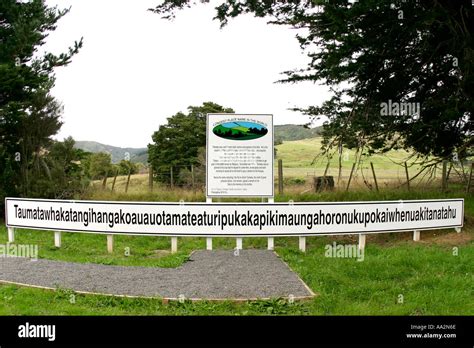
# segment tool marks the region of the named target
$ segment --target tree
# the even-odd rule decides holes
[[[57,133],[61,125],[59,117],[61,113],[61,106],[49,92],[54,85],[54,68],[67,65],[82,46],[82,39],[66,52],[59,55],[47,53],[42,56],[37,55],[38,48],[43,45],[48,34],[56,29],[57,23],[70,10],[59,10],[55,7],[48,7],[43,0],[34,0],[27,2],[21,2],[14,0],[1,0],[0,5],[0,167],[0,210],[2,210],[3,197],[7,195],[18,195],[28,196],[36,176],[30,174],[32,170],[39,162],[39,153],[52,144],[50,137]]]
[[[118,168],[118,173],[121,175],[135,174],[138,173],[138,166],[137,164],[130,161],[125,160],[121,160],[118,164],[117,166]]]
[[[89,182],[88,178],[84,175],[85,173],[82,163],[83,159],[89,154],[82,150],[74,148],[75,142],[71,136],[62,142],[54,141],[48,149],[43,149],[35,158],[36,165],[32,168],[32,173],[36,179],[31,182],[29,197],[49,197],[63,199],[74,198],[76,194],[80,193],[88,186]]]
[[[156,179],[165,182],[170,180],[170,176],[158,175],[164,172],[169,173],[173,165],[173,173],[178,179],[180,170],[184,167],[198,164],[198,148],[206,145],[206,121],[207,113],[233,113],[234,111],[230,108],[226,108],[212,102],[206,102],[201,106],[189,106],[187,114],[180,112],[167,119],[167,124],[159,126],[159,130],[152,135],[153,144],[148,144],[148,151],[149,155],[148,160],[153,168]]]
[[[345,145],[350,148],[356,148],[369,154],[399,148],[415,150],[420,159],[426,162],[434,156],[435,162],[456,155],[461,159],[473,154],[474,125],[472,121],[474,84],[474,21],[471,1],[438,0],[434,1],[404,1],[366,0],[351,3],[345,0],[314,0],[281,2],[277,1],[227,0],[216,7],[216,17],[224,27],[229,19],[245,13],[252,13],[258,17],[269,17],[270,23],[306,29],[306,33],[297,35],[301,48],[306,51],[310,60],[305,68],[286,72],[287,78],[279,82],[295,83],[309,81],[327,84],[333,93],[332,97],[321,105],[297,109],[313,117],[328,116],[330,121],[325,126],[323,132],[326,153]],[[189,0],[167,0],[152,10],[168,18],[173,18],[175,11],[191,5]],[[411,104],[420,105],[419,112],[394,112],[388,116],[383,113],[384,106],[392,101],[400,105]]]
[[[93,153],[88,160],[89,164],[88,165],[88,176],[92,179],[100,179],[105,177],[109,175],[112,171],[111,155],[109,153],[99,152],[97,153]]]

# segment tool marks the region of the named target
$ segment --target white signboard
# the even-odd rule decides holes
[[[97,233],[138,235],[191,236],[292,236],[367,233],[407,231],[463,227],[464,199],[396,201],[309,203],[296,203],[292,204],[278,203],[194,203],[116,202],[48,200],[13,198],[6,198],[6,224],[10,227]]]
[[[273,160],[274,156],[273,127],[273,115],[215,114],[208,114],[207,121],[207,157],[206,184],[208,197],[273,197],[274,191]]]

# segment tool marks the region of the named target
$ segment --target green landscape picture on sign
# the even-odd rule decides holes
[[[213,128],[213,133],[218,136],[225,139],[234,140],[250,140],[259,138],[264,136],[268,133],[268,129],[262,125],[257,123],[242,121],[237,122],[233,122],[223,123],[218,125]]]

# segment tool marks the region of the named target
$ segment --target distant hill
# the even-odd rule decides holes
[[[310,138],[314,138],[320,136],[322,131],[322,127],[307,128],[302,125],[296,125],[289,124],[285,125],[275,125],[274,128],[275,135],[274,137],[276,141],[280,140],[281,141],[289,141],[306,139]]]
[[[125,148],[117,147],[100,143],[93,141],[76,141],[75,147],[86,151],[94,153],[100,152],[111,153],[111,158],[113,163],[117,163],[125,158],[126,153],[130,153],[130,160],[133,162],[147,163],[148,155],[147,148]]]
[[[93,153],[102,152],[111,153],[112,163],[117,163],[124,158],[127,151],[130,155],[131,162],[142,163],[146,164],[148,159],[148,152],[147,148],[125,148],[108,145],[93,141],[76,141],[75,147]],[[299,140],[318,137],[321,133],[322,127],[306,128],[302,125],[296,125],[289,124],[285,125],[275,125],[274,128],[275,133],[274,137],[276,141],[288,141]]]

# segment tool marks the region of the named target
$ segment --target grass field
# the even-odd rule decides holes
[[[311,190],[314,176],[322,176],[327,166],[327,159],[320,158],[313,163],[316,155],[320,152],[321,144],[321,138],[313,138],[294,141],[286,141],[277,146],[277,159],[275,163],[275,183],[277,183],[277,160],[282,159],[285,187],[293,193],[299,193]],[[370,165],[372,161],[377,177],[378,185],[380,189],[393,188],[404,188],[406,181],[406,175],[403,163],[409,158],[409,153],[403,150],[389,151],[386,155],[374,155],[360,163],[360,167],[354,173],[351,182],[351,188],[360,189],[367,188],[365,181],[374,188],[374,181]],[[355,158],[355,151],[343,149],[341,181],[337,184],[338,172],[338,160],[337,156],[331,159],[327,175],[333,176],[336,181],[336,189],[345,190]],[[128,192],[133,194],[143,192],[148,189],[148,174],[137,174],[131,176]],[[428,177],[420,180],[421,176],[411,181],[411,187],[420,190],[435,185],[440,186],[441,174],[440,168],[432,182],[428,183]],[[116,181],[115,192],[125,192],[127,176],[119,176]],[[420,167],[408,162],[410,179],[418,173]],[[451,182],[460,181],[454,170],[450,178]],[[113,179],[108,179],[106,188],[111,189]],[[103,183],[99,180],[94,183],[95,187],[99,189]],[[161,173],[166,176],[170,173]],[[456,168],[459,172],[462,168]]]
[[[446,194],[438,192],[407,192],[394,190],[381,193],[366,191],[277,196],[276,201],[317,201],[399,199],[465,197],[466,223],[462,233],[457,233],[452,230],[422,231],[422,240],[416,243],[411,240],[412,233],[377,234],[368,236],[364,262],[359,262],[354,259],[330,258],[324,256],[325,246],[333,242],[353,244],[357,242],[356,236],[326,237],[308,237],[307,242],[307,253],[298,251],[298,238],[277,238],[275,242],[277,252],[318,295],[314,300],[290,304],[283,300],[255,301],[239,304],[230,302],[214,303],[206,301],[197,303],[175,303],[163,304],[161,299],[137,299],[75,294],[72,302],[73,292],[67,288],[54,291],[19,287],[12,285],[0,285],[0,315],[255,315],[467,315],[474,315],[474,198],[454,192]],[[138,237],[116,236],[114,254],[106,253],[106,238],[102,235],[63,233],[62,249],[54,248],[53,232],[43,231],[17,230],[17,243],[39,245],[40,258],[89,263],[170,267],[177,267],[187,260],[191,251],[205,248],[205,238],[179,238],[179,253],[170,255],[170,239],[163,237]],[[139,200],[163,200],[176,201],[186,194],[189,200],[201,200],[205,197],[200,192],[168,191],[150,193],[138,192],[129,194],[104,192],[95,192],[94,199]],[[228,238],[214,238],[214,249],[230,249],[235,247],[235,240]],[[245,238],[244,248],[266,248],[266,238]],[[6,228],[0,227],[0,244],[6,244]],[[125,256],[125,248],[129,248],[131,255]]]
[[[327,164],[327,158],[315,158],[320,153],[321,145],[321,138],[314,138],[295,141],[287,141],[277,146],[277,158],[283,160],[284,176],[291,178],[310,179],[311,176],[319,176],[323,175]],[[381,186],[405,181],[405,170],[403,164],[408,158],[410,154],[403,150],[395,151],[393,150],[384,155],[375,155],[366,160],[355,174],[353,178],[355,186],[359,186],[363,181],[363,176],[368,177],[372,182],[372,173],[370,167],[370,162],[373,163],[379,183]],[[356,159],[356,154],[354,150],[344,149],[342,153],[342,179],[346,184],[353,164]],[[338,176],[338,156],[334,156],[331,160],[327,175]],[[414,176],[419,168],[417,166],[411,166],[410,171]]]

